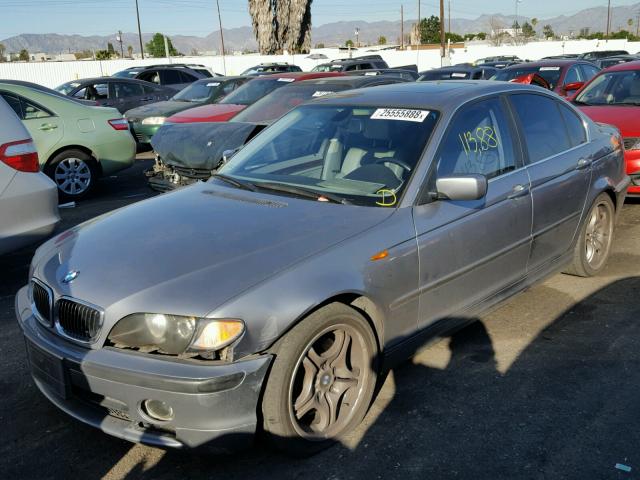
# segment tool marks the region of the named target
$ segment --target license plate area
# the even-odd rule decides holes
[[[26,346],[32,375],[47,386],[51,391],[62,398],[67,398],[67,383],[65,379],[65,372],[63,359],[53,355],[35,345],[26,339]]]

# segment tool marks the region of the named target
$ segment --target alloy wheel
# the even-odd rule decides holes
[[[64,159],[57,164],[54,171],[54,180],[60,191],[67,195],[74,196],[82,194],[90,187],[92,179],[92,173],[88,164],[81,159],[72,157]]]
[[[602,202],[596,205],[592,210],[586,226],[585,245],[586,260],[590,267],[596,270],[600,268],[607,257],[611,242],[613,230],[613,224],[612,213],[609,204]]]

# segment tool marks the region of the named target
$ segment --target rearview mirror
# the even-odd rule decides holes
[[[436,179],[436,188],[439,197],[451,200],[477,200],[482,198],[486,195],[488,183],[486,177],[482,175],[477,174],[475,175],[469,175],[453,177],[444,177]]]

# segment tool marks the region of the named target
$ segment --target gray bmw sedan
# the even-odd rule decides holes
[[[585,277],[597,274],[607,262],[617,216],[630,181],[624,172],[622,141],[615,128],[596,124],[557,96],[536,87],[496,82],[446,81],[383,86],[326,96],[296,108],[254,138],[207,181],[101,216],[54,238],[38,249],[31,265],[29,283],[16,295],[16,312],[25,337],[33,378],[44,395],[69,415],[120,438],[159,446],[235,448],[259,431],[287,452],[308,453],[333,443],[355,427],[368,411],[379,372],[413,352],[416,344],[463,325],[480,312],[558,270]]]

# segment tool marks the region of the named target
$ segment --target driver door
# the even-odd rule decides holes
[[[439,320],[471,314],[475,306],[519,281],[525,276],[531,246],[532,204],[528,174],[523,164],[512,121],[502,98],[496,97],[466,105],[457,113],[444,137],[427,183],[427,190],[435,193],[435,181],[442,177],[457,177],[472,174],[483,174],[488,180],[487,194],[479,200],[456,201],[446,199],[430,200],[413,208],[419,254],[419,327],[423,328]]]

